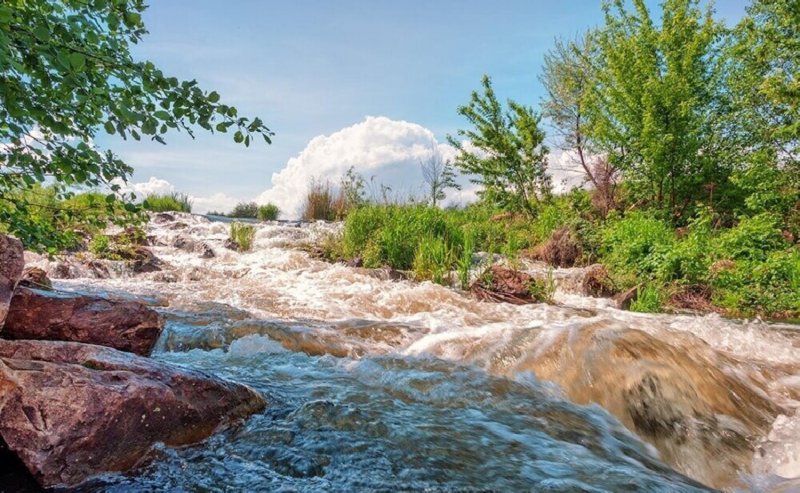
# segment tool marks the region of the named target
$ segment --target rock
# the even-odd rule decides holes
[[[237,243],[229,238],[224,241],[223,246],[228,249],[238,252],[241,252],[241,248],[238,243]]]
[[[132,268],[135,273],[144,273],[161,271],[164,263],[153,254],[151,250],[145,247],[139,246],[134,249],[133,255],[134,253]]]
[[[0,341],[0,437],[21,460],[42,487],[66,487],[75,486],[98,474],[129,471],[145,459],[153,445],[160,442],[170,446],[182,446],[198,442],[223,427],[263,409],[266,403],[258,393],[248,387],[219,379],[202,372],[180,369],[149,359],[103,347],[77,343],[45,341]]]
[[[594,264],[587,267],[580,286],[582,295],[594,297],[607,297],[614,294],[613,284],[606,268],[600,264]]]
[[[482,301],[501,302],[516,304],[523,304],[534,303],[538,301],[533,295],[531,287],[538,283],[536,279],[529,274],[499,265],[493,265],[478,278],[470,287],[470,292]]]
[[[111,237],[112,244],[134,246],[145,246],[149,243],[147,237],[144,231],[140,228],[129,226],[119,233]]]
[[[546,242],[534,249],[532,256],[535,259],[543,261],[551,265],[559,267],[572,267],[581,254],[581,250],[568,228],[563,227],[555,230]]]
[[[0,329],[2,329],[4,321],[9,311],[9,305],[12,299],[15,288],[23,272],[24,266],[24,250],[22,244],[18,239],[5,235],[0,234]]]
[[[172,242],[172,246],[175,248],[186,251],[193,251],[195,246],[195,242],[190,238],[183,234],[179,234],[181,235],[176,236]]]
[[[638,287],[634,287],[629,289],[614,296],[614,300],[618,309],[622,310],[626,310],[630,309],[630,305],[637,299],[638,295]]]
[[[29,267],[24,270],[21,278],[18,284],[20,286],[44,290],[52,290],[52,281],[47,277],[47,273],[43,269],[36,267]]]
[[[360,273],[379,280],[386,281],[395,281],[408,280],[413,277],[411,273],[398,270],[387,267],[381,268],[360,268],[354,268]]]
[[[162,271],[155,274],[152,279],[157,282],[172,283],[176,283],[179,279],[178,275],[174,272],[170,271]]]
[[[345,265],[348,267],[354,268],[359,267],[363,267],[363,259],[360,257],[356,257],[346,262]]]
[[[138,302],[130,301],[111,301],[101,298],[41,291],[22,287],[16,289],[2,334],[5,339],[26,339],[71,341],[102,345],[142,355],[149,355],[163,328],[163,322],[157,312]]]
[[[200,258],[208,259],[210,258],[214,258],[215,256],[214,250],[206,243],[202,242],[198,243],[194,246],[194,252],[199,253]]]
[[[154,215],[153,220],[156,224],[161,224],[174,221],[176,219],[174,215],[169,213],[161,212],[163,213],[158,213]]]

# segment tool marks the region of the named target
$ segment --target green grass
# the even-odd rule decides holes
[[[146,210],[154,212],[183,212],[190,213],[192,209],[192,202],[188,195],[176,192],[168,194],[155,194],[147,196],[142,203],[142,207]]]
[[[275,204],[269,203],[259,207],[257,211],[257,218],[262,221],[273,221],[277,219],[280,214],[280,209]]]
[[[255,226],[238,222],[231,223],[229,236],[230,240],[237,244],[242,251],[250,251],[252,247],[255,235]]]

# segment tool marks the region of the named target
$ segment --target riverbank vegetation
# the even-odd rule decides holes
[[[155,194],[147,196],[142,203],[142,208],[149,211],[156,212],[182,212],[191,213],[192,209],[192,202],[188,195],[181,193],[174,192],[167,194]]]
[[[433,202],[383,205],[373,200],[354,200],[323,219],[345,218],[342,236],[325,241],[324,254],[333,259],[359,258],[365,266],[413,270],[416,278],[448,283],[451,270],[463,278],[465,258],[478,251],[546,261],[559,267],[602,263],[609,272],[611,288],[618,292],[633,288],[639,293],[631,309],[651,312],[676,309],[715,311],[734,316],[800,317],[800,97],[800,13],[789,0],[754,1],[737,27],[725,27],[695,1],[665,1],[660,20],[641,2],[606,1],[605,25],[574,40],[559,40],[546,57],[541,78],[548,94],[539,111],[513,101],[503,104],[495,94],[489,77],[458,111],[470,125],[448,140],[459,152],[453,164],[480,186],[478,203],[462,208],[439,209]],[[583,177],[584,186],[555,194],[548,167],[550,152],[547,142],[556,144]],[[342,191],[316,184],[309,194],[309,205],[324,197],[345,196]]]

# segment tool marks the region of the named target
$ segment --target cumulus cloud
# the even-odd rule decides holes
[[[299,218],[309,184],[314,180],[327,180],[336,186],[351,166],[367,180],[370,193],[380,195],[380,185],[390,186],[392,198],[405,199],[411,196],[421,197],[424,193],[420,163],[435,157],[453,160],[457,151],[450,145],[438,142],[430,130],[418,124],[381,117],[367,117],[362,121],[328,135],[321,135],[312,139],[298,155],[288,160],[286,166],[272,175],[272,187],[253,199],[260,204],[271,202],[279,206],[285,218]],[[550,155],[549,169],[556,193],[585,185],[583,171],[573,152],[559,151]],[[228,212],[241,200],[219,192],[209,196],[191,196],[194,212],[205,213],[211,210]],[[147,182],[126,184],[123,190],[135,192],[140,198],[152,193],[170,193],[176,190],[172,184],[162,179],[151,177]],[[462,190],[448,190],[445,205],[475,202],[480,187],[470,182],[467,176],[459,176]]]
[[[393,196],[402,197],[420,194],[423,181],[419,162],[438,156],[446,160],[454,155],[454,151],[449,145],[438,142],[431,131],[418,124],[381,117],[367,117],[365,120],[331,134],[316,137],[296,156],[290,159],[282,170],[272,175],[272,187],[257,197],[256,201],[260,203],[272,202],[279,206],[286,217],[299,217],[308,185],[314,180],[328,180],[335,185],[351,166],[376,187],[382,184],[391,188]],[[450,192],[451,200],[464,200],[474,197],[474,187],[467,187],[460,193]]]

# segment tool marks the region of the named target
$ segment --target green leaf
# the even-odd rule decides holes
[[[84,66],[86,61],[85,56],[79,53],[72,53],[69,57],[70,64],[72,68],[76,71],[82,70]]]
[[[212,103],[216,103],[220,100],[220,96],[216,91],[212,91],[208,96],[208,100]]]
[[[107,133],[112,135],[115,133],[115,129],[114,124],[110,121],[106,121],[104,125],[104,127]]]
[[[244,138],[244,136],[242,132],[241,131],[237,131],[234,135],[234,140],[236,143],[240,143],[243,142]]]

